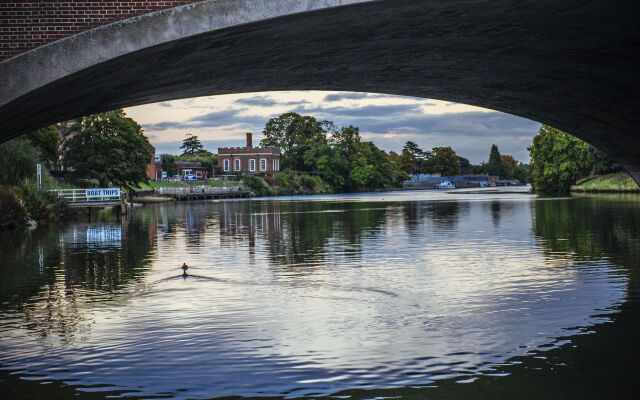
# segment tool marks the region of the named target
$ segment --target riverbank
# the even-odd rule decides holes
[[[571,186],[570,190],[573,192],[617,192],[640,193],[640,189],[638,186],[628,174],[624,172],[587,177],[577,181],[575,185]]]

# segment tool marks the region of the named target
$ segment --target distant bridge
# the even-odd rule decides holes
[[[204,95],[279,90],[335,90],[385,93],[439,99],[480,106],[543,122],[589,141],[621,164],[640,184],[640,8],[635,0],[522,0],[224,0],[210,0],[145,14],[145,12],[185,2],[108,2],[120,10],[101,8],[99,2],[87,3],[84,21],[57,22],[59,16],[35,15],[20,25],[20,8],[29,3],[13,3],[0,15],[3,45],[25,44],[0,64],[0,142],[45,125],[119,107]],[[49,32],[68,34],[84,28],[115,21],[116,10],[135,17],[74,34],[37,48],[37,40],[50,41]],[[46,26],[46,37],[17,39],[21,32],[2,33],[9,24],[13,28]]]

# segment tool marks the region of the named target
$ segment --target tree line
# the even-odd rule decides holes
[[[505,179],[516,179],[525,184],[528,180],[528,169],[526,165],[518,161],[511,155],[501,155],[496,144],[492,144],[488,161],[477,165],[471,164],[469,160],[460,156],[450,147],[435,147],[428,151],[422,150],[415,142],[407,141],[404,146],[401,153],[390,152],[388,157],[404,171],[411,174],[439,174],[443,176],[450,176],[470,174],[482,174],[495,175]]]
[[[543,124],[540,128],[537,135],[533,138],[532,145],[528,148],[531,158],[530,172],[532,180],[532,185],[537,192],[556,195],[567,194],[579,178],[595,174],[604,174],[622,171],[622,167],[610,159],[603,153],[593,146],[565,132]]]

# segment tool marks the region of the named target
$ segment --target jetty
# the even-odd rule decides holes
[[[233,198],[244,198],[251,197],[252,193],[249,189],[236,186],[224,187],[198,186],[192,186],[188,187],[162,187],[154,189],[150,194],[150,195],[174,199],[178,201],[203,200]]]

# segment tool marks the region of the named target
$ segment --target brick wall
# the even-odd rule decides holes
[[[0,61],[7,59],[24,52],[43,45],[80,32],[121,20],[176,6],[198,2],[202,0],[160,1],[47,1],[46,2],[11,0],[6,1],[0,0]]]

